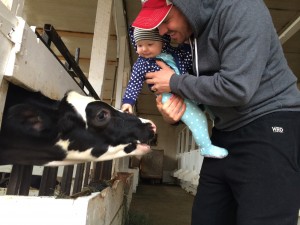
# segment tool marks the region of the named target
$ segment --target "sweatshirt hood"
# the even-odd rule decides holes
[[[189,22],[194,32],[194,36],[197,37],[203,32],[207,25],[209,21],[218,2],[218,0],[172,0],[173,4],[178,8],[182,11],[181,12],[185,15]]]

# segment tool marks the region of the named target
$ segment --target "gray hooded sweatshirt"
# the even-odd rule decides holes
[[[235,130],[266,114],[278,111],[300,111],[300,93],[297,87],[297,79],[288,66],[269,12],[262,0],[173,0],[173,4],[180,9],[187,18],[193,30],[194,46],[197,46],[197,63],[194,57],[194,77],[188,74],[178,76],[172,76],[170,82],[172,92],[207,106],[214,117],[214,124],[217,129],[227,131]],[[195,68],[197,64],[198,72]]]

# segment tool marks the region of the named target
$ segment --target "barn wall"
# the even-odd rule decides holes
[[[164,152],[163,165],[163,182],[166,183],[171,183],[175,182],[171,175],[177,167],[177,161],[176,157],[177,149],[177,140],[179,131],[181,130],[183,126],[182,125],[176,126],[171,125],[165,122],[161,116],[151,115],[145,116],[147,115],[139,115],[141,116],[151,120],[156,124],[157,128],[157,144],[156,146],[152,146],[151,148],[157,150],[163,150]]]

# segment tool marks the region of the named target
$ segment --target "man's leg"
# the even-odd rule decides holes
[[[299,123],[300,113],[292,112],[283,112],[279,113],[274,113],[263,117],[236,131],[220,135],[221,141],[229,151],[229,155],[226,159],[225,175],[227,182],[230,186],[237,204],[237,225],[296,225],[300,202],[300,121]]]
[[[205,158],[201,170],[199,183],[196,195],[194,201],[192,215],[192,225],[236,225],[236,204],[229,186],[225,183],[222,177],[224,173],[223,169],[226,159],[215,159]]]

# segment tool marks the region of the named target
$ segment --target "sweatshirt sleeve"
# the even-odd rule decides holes
[[[200,73],[200,77],[186,75],[178,76],[172,76],[170,82],[170,87],[173,92],[181,96],[206,105],[230,107],[238,106],[247,104],[256,92],[262,80],[270,53],[270,46],[272,35],[274,35],[274,28],[269,13],[262,4],[258,4],[257,1],[234,1],[218,11],[214,24],[206,41],[200,36],[197,40],[198,46],[208,46],[208,52],[201,52],[202,48],[198,48],[198,55],[200,59],[199,69]],[[205,71],[208,74],[203,74],[201,67],[209,65]],[[212,62],[219,62],[219,65],[214,65]],[[215,55],[208,54],[215,51]]]

